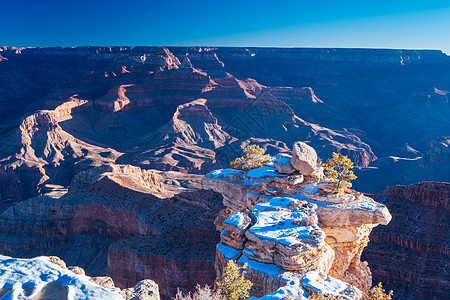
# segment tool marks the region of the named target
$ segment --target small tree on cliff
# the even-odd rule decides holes
[[[393,295],[393,291],[392,290],[388,293],[383,289],[382,284],[380,281],[377,286],[372,287],[363,297],[362,299],[365,300],[391,300]]]
[[[340,195],[348,189],[351,185],[350,181],[357,178],[351,170],[349,170],[353,168],[353,162],[346,156],[333,152],[332,158],[322,165],[325,171],[326,178],[333,179],[337,179],[336,187],[334,188],[332,192]]]
[[[246,171],[258,168],[262,166],[270,161],[268,155],[265,155],[265,150],[257,145],[248,145],[243,151],[245,155],[234,160],[230,162],[231,168],[234,169],[240,169]]]
[[[229,260],[227,264],[220,279],[217,283],[217,286],[220,291],[220,294],[226,298],[226,300],[231,300],[246,299],[250,296],[248,290],[252,287],[252,283],[244,278],[244,274],[233,260]],[[247,264],[244,264],[243,269],[247,268]]]

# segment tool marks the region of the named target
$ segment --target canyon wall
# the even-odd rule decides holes
[[[395,186],[387,188],[386,191],[376,196],[377,199],[385,204],[393,215],[393,219],[388,226],[375,228],[371,236],[371,241],[364,251],[363,256],[369,263],[375,282],[379,281],[395,291],[399,299],[444,299],[450,297],[450,285],[448,264],[450,255],[449,248],[449,213],[450,183],[423,182],[406,186]]]

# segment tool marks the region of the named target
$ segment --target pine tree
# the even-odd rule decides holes
[[[243,151],[245,155],[236,159],[230,163],[232,169],[239,169],[247,171],[258,168],[262,166],[270,161],[268,155],[265,155],[265,150],[257,145],[248,145]]]
[[[333,193],[340,195],[350,187],[351,187],[350,181],[357,178],[351,170],[349,170],[353,168],[353,162],[346,156],[333,152],[332,158],[322,165],[325,171],[326,178],[332,179],[336,179],[337,181],[336,187],[333,189]]]
[[[249,293],[248,291],[253,285],[249,280],[244,279],[244,272],[241,273],[240,269],[237,265],[235,261],[229,260],[227,264],[220,279],[217,283],[217,287],[220,289],[220,294],[226,298],[226,300],[232,300],[245,299],[249,297]],[[247,264],[244,264],[243,269],[247,268]]]

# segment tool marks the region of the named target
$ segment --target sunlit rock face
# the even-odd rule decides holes
[[[323,291],[329,294],[347,299],[359,299],[362,295],[360,290],[365,291],[371,287],[372,279],[367,263],[360,260],[361,254],[368,242],[370,233],[374,227],[380,224],[387,225],[392,218],[386,206],[362,194],[355,191],[338,196],[331,194],[334,182],[323,178],[320,173],[313,174],[318,169],[316,159],[312,162],[315,151],[310,146],[297,149],[297,159],[296,165],[306,166],[311,166],[312,172],[308,169],[309,175],[301,174],[299,169],[289,174],[278,173],[275,163],[270,163],[262,167],[247,172],[228,169],[216,170],[204,176],[202,182],[203,188],[215,190],[223,195],[225,208],[216,219],[216,225],[221,234],[221,242],[217,245],[216,260],[216,270],[218,278],[228,260],[232,259],[249,265],[246,276],[253,282],[252,295],[266,299],[280,295],[285,296],[294,291],[306,294],[313,292],[305,283],[309,277],[318,280],[339,280],[341,288],[339,291]],[[286,155],[275,156],[274,160],[289,159]]]
[[[87,47],[51,48],[0,47],[0,202],[13,202],[44,194],[46,183],[68,186],[74,175],[80,171],[106,163],[130,164],[144,168],[205,174],[214,169],[223,168],[254,139],[272,155],[288,150],[287,146],[300,139],[316,149],[324,160],[334,151],[347,155],[360,167],[371,167],[354,183],[361,191],[381,192],[386,186],[399,183],[406,184],[423,180],[446,180],[449,176],[448,158],[449,80],[450,58],[439,51],[348,49],[213,48],[209,47]]]

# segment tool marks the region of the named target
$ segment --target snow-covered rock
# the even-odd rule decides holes
[[[358,289],[367,290],[371,285],[371,275],[367,263],[359,261],[361,254],[368,241],[368,237],[372,229],[379,224],[387,224],[391,217],[386,207],[370,198],[356,192],[337,196],[330,193],[334,182],[322,178],[322,170],[316,167],[317,156],[311,159],[315,155],[307,155],[311,167],[315,168],[309,175],[305,175],[303,180],[290,180],[299,173],[282,174],[272,166],[266,166],[246,172],[227,169],[214,171],[204,176],[202,182],[203,188],[213,190],[222,194],[225,208],[214,221],[221,234],[221,240],[216,249],[216,270],[218,277],[229,260],[237,260],[239,265],[248,264],[246,275],[253,283],[251,296],[267,299],[284,299],[287,295],[296,298],[299,294],[305,298],[314,291],[313,286],[318,287],[319,291],[349,299],[359,299],[362,294]],[[341,291],[331,288],[339,284]]]
[[[291,174],[295,172],[297,170],[292,166],[291,161],[292,157],[290,155],[286,154],[276,154],[275,159],[274,158],[273,163],[278,172],[282,174]]]
[[[65,262],[56,256],[42,256],[29,259],[21,259],[0,255],[0,300],[23,300],[27,299],[40,300],[78,300],[82,299],[97,300],[160,300],[158,285],[153,280],[144,280],[140,282],[134,287],[123,290],[116,288],[111,278],[106,276],[94,277],[86,276],[82,268],[75,266],[66,267]]]
[[[0,271],[1,299],[21,300],[24,299],[67,299],[71,300],[82,299],[102,300],[106,299],[117,300],[123,300],[119,289],[115,288],[105,288],[91,281],[88,276],[77,274],[65,268],[59,264],[55,264],[47,257],[38,257],[30,259],[19,259],[0,255]]]

